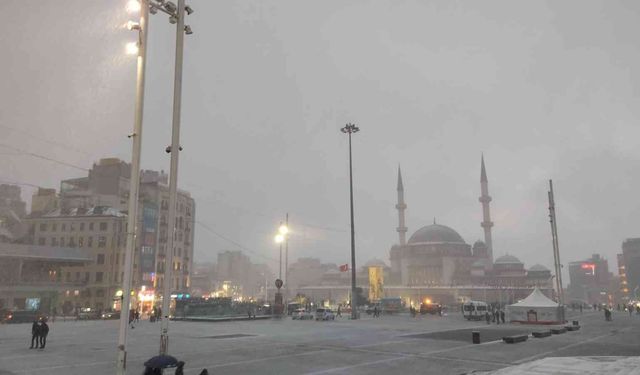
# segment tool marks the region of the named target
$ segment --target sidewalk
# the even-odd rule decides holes
[[[522,375],[526,374],[541,375],[546,375],[550,374],[559,375],[623,375],[640,374],[640,357],[594,356],[596,357],[549,357],[519,365],[509,367],[493,372],[478,372],[473,374],[510,375]]]

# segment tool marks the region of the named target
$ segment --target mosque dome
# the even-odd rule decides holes
[[[546,272],[551,271],[546,267],[545,266],[538,264],[534,264],[529,270],[529,271],[533,271]]]
[[[443,225],[435,224],[425,226],[416,231],[410,238],[408,242],[409,244],[426,243],[456,243],[465,244],[465,242],[461,236],[457,232],[451,228]]]
[[[519,259],[514,256],[510,255],[507,254],[500,257],[495,260],[495,264],[523,264]]]

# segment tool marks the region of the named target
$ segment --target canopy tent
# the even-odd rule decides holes
[[[561,318],[562,317],[560,305],[547,297],[536,287],[531,294],[523,300],[519,302],[506,307],[508,318],[511,322],[515,322],[533,324],[555,324],[562,323]]]

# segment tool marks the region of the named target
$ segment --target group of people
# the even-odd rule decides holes
[[[49,332],[49,328],[46,322],[46,318],[42,317],[34,321],[32,325],[32,336],[30,349],[44,349],[46,344],[46,339]]]
[[[501,309],[495,309],[492,311],[487,311],[485,314],[486,324],[490,324],[493,322],[499,325],[501,321],[503,325],[504,324],[506,323],[505,318],[505,311]]]

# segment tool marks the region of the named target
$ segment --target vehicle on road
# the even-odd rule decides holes
[[[35,321],[39,318],[44,316],[38,311],[26,310],[16,310],[12,311],[7,311],[2,317],[2,323],[26,323]]]
[[[101,319],[107,320],[116,319],[120,319],[120,312],[118,311],[106,311],[101,314]]]
[[[300,308],[301,309],[296,309],[292,314],[292,320],[313,320],[314,318],[314,314],[304,309]]]
[[[377,311],[382,312],[382,306],[379,304],[381,303],[376,303],[372,304],[366,306],[365,312],[369,315],[373,314],[377,306]]]
[[[480,301],[468,301],[463,304],[462,309],[463,313],[463,317],[469,320],[481,320],[485,318],[485,315],[488,310],[488,304],[484,302]]]
[[[438,303],[433,302],[429,300],[428,300],[423,303],[421,303],[420,308],[420,314],[423,315],[427,314],[438,315],[442,315],[442,305]]]
[[[390,297],[388,298],[382,298],[380,301],[381,312],[387,314],[391,314],[398,313],[403,310],[404,306],[401,298],[399,297]]]
[[[315,318],[316,321],[321,320],[335,320],[335,315],[331,309],[321,308],[316,309]]]
[[[81,308],[79,312],[78,311],[77,319],[80,320],[92,320],[99,319],[100,317],[99,312],[95,309],[90,308],[86,307],[87,308]]]

